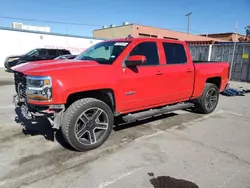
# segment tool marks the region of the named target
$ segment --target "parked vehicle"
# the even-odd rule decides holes
[[[16,65],[21,64],[28,62],[36,61],[41,60],[51,60],[57,57],[62,55],[71,54],[68,50],[64,49],[54,49],[40,48],[36,48],[38,49],[34,49],[23,55],[15,56],[11,56],[7,57],[4,63],[6,69],[10,70],[11,68],[12,67]]]
[[[67,55],[62,55],[55,58],[56,60],[59,59],[73,59],[78,55],[65,54]]]
[[[185,42],[176,40],[170,40],[151,38],[126,38],[104,41],[96,44],[86,50],[74,59],[74,61],[38,61],[31,64],[20,65],[13,68],[15,75],[15,85],[17,93],[16,99],[16,103],[21,107],[23,115],[27,118],[32,118],[38,115],[45,114],[50,120],[55,128],[61,128],[64,137],[71,146],[80,151],[90,150],[101,146],[109,136],[114,125],[114,119],[118,118],[123,121],[130,122],[177,110],[189,108],[197,112],[207,114],[213,112],[217,105],[219,98],[219,93],[223,91],[227,86],[229,74],[229,64],[226,62],[193,62],[189,49]]]

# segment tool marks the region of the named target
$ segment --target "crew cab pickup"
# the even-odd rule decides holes
[[[13,67],[17,94],[15,98],[15,103],[22,109],[22,113],[25,117],[30,119],[44,114],[50,121],[54,128],[61,129],[64,137],[69,144],[77,150],[82,151],[90,150],[98,147],[102,145],[111,133],[114,124],[114,120],[117,119],[127,122],[143,119],[177,110],[186,109],[207,114],[213,112],[217,105],[219,98],[219,93],[225,89],[229,80],[229,63],[225,62],[193,62],[188,46],[185,42],[177,40],[170,40],[151,38],[129,38],[107,40],[97,43],[89,48],[72,60],[52,60],[38,61],[31,63],[27,63]]]

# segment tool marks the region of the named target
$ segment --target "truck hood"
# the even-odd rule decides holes
[[[101,66],[98,62],[94,61],[84,60],[64,60],[58,59],[60,60],[47,60],[39,61],[29,62],[12,67],[12,70],[19,72],[22,72],[23,74],[32,76],[33,75],[45,75],[50,74],[56,71],[61,70],[68,70],[85,68],[86,67]]]

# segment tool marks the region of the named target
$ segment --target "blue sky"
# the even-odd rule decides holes
[[[108,25],[112,24],[119,25],[124,21],[175,30],[186,32],[187,24],[187,19],[185,13],[192,12],[190,26],[190,32],[196,34],[204,33],[235,32],[236,21],[238,24],[238,29],[240,33],[245,34],[244,26],[250,25],[250,0],[169,0],[70,0],[11,0],[1,0],[0,26],[9,27],[13,21],[20,21],[11,19],[1,18],[2,16],[23,18],[30,19],[47,20],[65,22],[69,22],[98,25],[99,26],[82,26],[26,21],[21,21],[26,24],[44,26],[50,26],[52,32],[56,32],[79,35],[92,36],[92,30],[99,28],[103,25]]]

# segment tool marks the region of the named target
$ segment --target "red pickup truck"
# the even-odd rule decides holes
[[[96,148],[103,144],[110,134],[116,117],[126,122],[130,122],[181,109],[191,109],[198,112],[207,114],[213,112],[218,104],[219,94],[227,86],[230,66],[227,62],[193,62],[188,46],[185,42],[177,40],[170,40],[150,38],[133,38],[129,37],[127,38],[103,41],[92,46],[72,60],[49,60],[27,63],[13,67],[15,78],[15,85],[17,93],[16,98],[16,103],[21,107],[23,115],[27,118],[33,118],[39,115],[43,115],[47,116],[54,127],[61,129],[65,139],[71,146],[80,151],[84,151]]]

